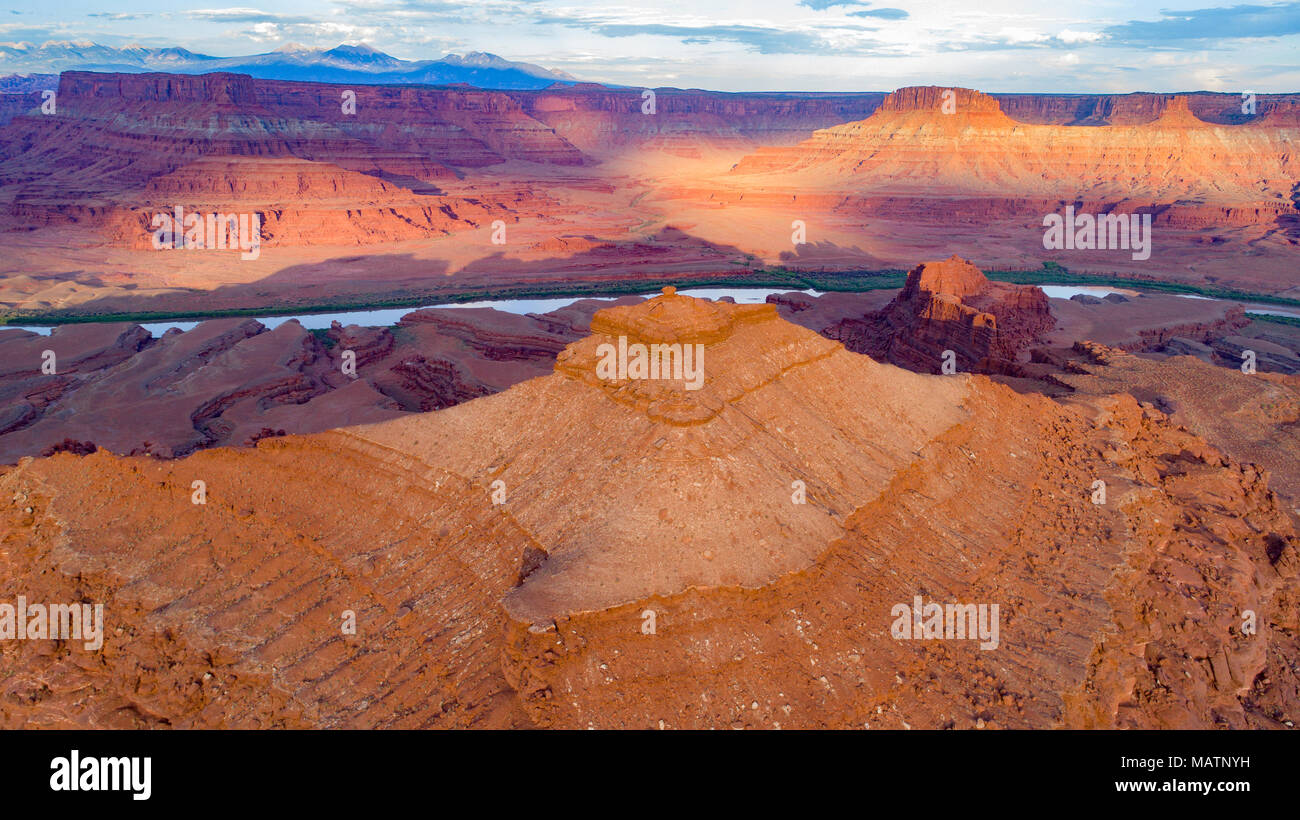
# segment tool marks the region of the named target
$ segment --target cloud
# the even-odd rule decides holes
[[[789,27],[763,22],[703,21],[664,18],[645,20],[613,11],[588,14],[560,14],[538,13],[530,18],[533,25],[556,25],[579,29],[608,38],[647,36],[672,37],[687,45],[707,45],[721,42],[736,43],[760,54],[825,55],[833,54],[862,56],[882,53],[883,44],[865,37],[865,33],[878,31],[877,27],[842,21],[823,24],[800,23]],[[870,16],[901,20],[907,13],[897,9],[882,9]],[[847,0],[805,0],[823,7],[848,4]],[[866,5],[854,0],[855,5]]]
[[[1060,32],[1058,38],[1062,43],[1067,44],[1091,43],[1096,42],[1102,39],[1102,35],[1096,32],[1078,31],[1066,29]]]
[[[823,11],[830,8],[838,6],[867,6],[871,4],[857,0],[800,0],[798,5],[812,9],[816,11]]]
[[[719,41],[731,41],[750,47],[763,54],[793,53],[798,54],[825,51],[829,44],[818,35],[808,32],[751,25],[689,25],[662,23],[617,23],[578,21],[575,24],[607,37],[626,37],[644,35],[676,37],[689,44],[701,44]]]
[[[204,9],[190,10],[185,13],[197,19],[221,23],[309,23],[314,22],[313,18],[305,17],[292,17],[250,8],[227,8],[223,9]]]
[[[868,18],[866,17],[892,20],[899,20],[909,18],[909,13],[903,10],[894,8],[882,8],[878,9],[872,9],[849,12],[849,16]]]
[[[1132,21],[1104,29],[1109,42],[1119,45],[1144,45],[1216,40],[1275,37],[1300,33],[1300,2],[1287,2],[1273,5],[1240,5],[1183,11],[1160,11],[1161,19],[1154,21]]]
[[[384,33],[381,28],[337,22],[303,23],[255,22],[239,33],[255,43],[270,43],[291,41],[305,41],[322,45],[336,45],[341,42],[368,42],[376,40]]]
[[[797,5],[817,11],[824,11],[836,7],[869,7],[870,3],[859,0],[801,0]],[[848,12],[849,16],[895,20],[905,19],[909,17],[909,13],[901,9],[893,8],[865,9]]]

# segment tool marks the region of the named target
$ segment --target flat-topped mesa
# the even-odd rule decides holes
[[[61,73],[58,94],[59,108],[76,113],[110,113],[147,104],[205,104],[226,107],[248,114],[258,109],[253,78],[248,75],[232,73],[214,73],[198,75],[187,75],[156,73],[136,74],[109,74],[81,71],[70,71]]]
[[[977,90],[955,87],[926,86],[901,88],[887,95],[880,108],[863,123],[906,123],[929,128],[937,126],[943,128],[978,126],[982,128],[1012,129],[1020,125],[1003,111],[997,99]]]
[[[887,95],[878,110],[885,112],[904,113],[918,111],[950,114],[961,113],[965,114],[978,113],[1004,115],[1001,107],[996,99],[979,91],[967,88],[935,86],[916,86],[901,88]]]
[[[636,408],[654,421],[677,425],[703,424],[715,418],[727,404],[776,379],[789,369],[820,359],[841,348],[839,344],[781,320],[774,304],[741,305],[708,301],[678,294],[668,286],[661,295],[636,305],[615,307],[597,312],[591,322],[591,336],[569,345],[557,358],[555,372],[601,389],[611,400]]]
[[[918,265],[909,272],[901,297],[905,300],[914,298],[919,295],[919,291],[926,291],[932,294],[947,294],[963,300],[967,297],[981,293],[987,289],[990,283],[981,271],[969,261],[954,255],[943,261],[923,263]]]
[[[1001,111],[998,100],[970,89],[927,87],[901,89],[889,95],[872,117],[816,131],[796,147],[764,147],[738,161],[727,175],[738,186],[759,185],[802,197],[845,195],[840,209],[878,217],[891,212],[901,219],[997,220],[1011,213],[1040,214],[1056,208],[1056,202],[1084,198],[1108,204],[1169,204],[1158,213],[1167,224],[1206,225],[1209,219],[1232,225],[1271,221],[1288,212],[1296,159],[1285,115],[1279,114],[1271,126],[1231,126],[1204,122],[1191,112],[1194,104],[1186,95],[1153,95],[1146,101],[1153,120],[1136,124],[1087,126],[1039,125],[1015,121]],[[1108,115],[1102,105],[1094,122]]]

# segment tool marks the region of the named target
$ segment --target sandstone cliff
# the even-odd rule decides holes
[[[1161,105],[1159,117],[1148,123],[1092,127],[1037,125],[1015,122],[991,96],[966,89],[904,88],[888,96],[878,111],[864,120],[821,130],[798,146],[761,148],[740,162],[730,174],[748,185],[760,184],[774,192],[790,188],[843,191],[857,197],[892,195],[900,200],[891,207],[891,215],[916,215],[928,200],[931,208],[955,219],[996,215],[999,200],[1007,211],[1043,215],[1073,201],[1081,212],[1153,212],[1157,224],[1197,227],[1206,224],[1248,224],[1274,220],[1294,210],[1289,198],[1295,175],[1294,128],[1268,124],[1228,126],[1205,123],[1193,114],[1182,96]]]

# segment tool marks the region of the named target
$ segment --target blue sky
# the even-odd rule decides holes
[[[568,72],[580,78],[636,85],[694,87],[724,90],[886,90],[912,84],[960,85],[991,91],[1062,92],[1151,90],[1300,91],[1300,2],[1263,2],[1214,6],[1212,1],[1100,0],[1074,3],[1013,0],[887,0],[878,4],[852,0],[652,0],[624,5],[584,0],[282,0],[263,5],[223,6],[210,1],[165,3],[122,0],[112,3],[52,0],[7,8],[0,23],[0,41],[92,40],[107,45],[180,46],[219,57],[264,52],[291,42],[323,47],[362,42],[406,60],[436,58],[448,52],[486,51]]]

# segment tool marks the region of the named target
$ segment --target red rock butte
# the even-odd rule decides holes
[[[955,255],[944,261],[924,263],[911,270],[900,293],[878,312],[844,320],[822,330],[825,334],[844,343],[849,349],[920,372],[939,373],[946,355],[954,355],[954,367],[986,373],[1019,374],[1018,362],[1026,350],[1053,328],[1055,322],[1045,294],[1040,288],[990,281],[970,262]]]

